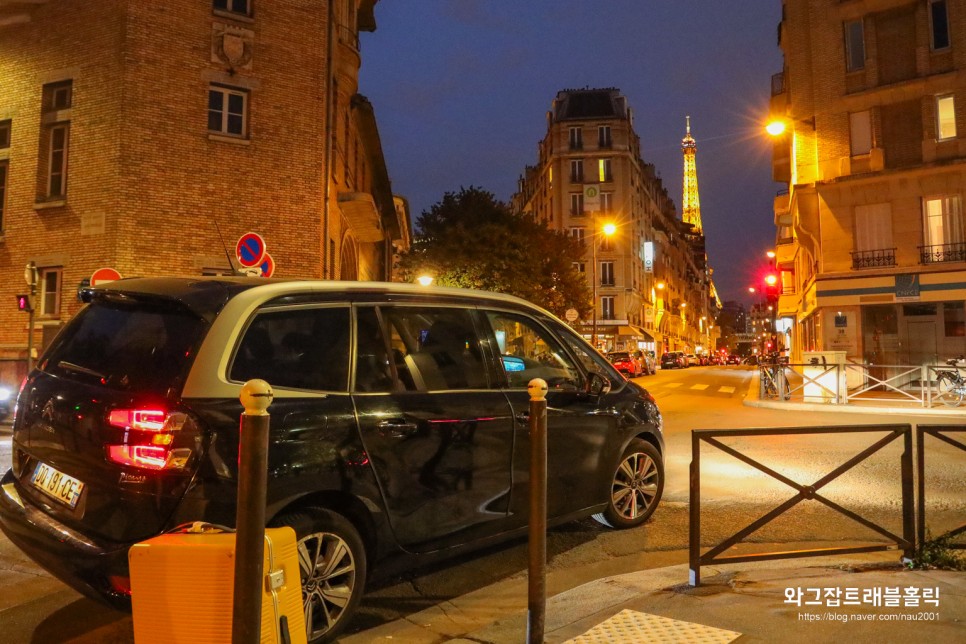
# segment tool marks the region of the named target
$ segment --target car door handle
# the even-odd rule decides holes
[[[377,423],[378,432],[384,437],[391,438],[403,438],[415,434],[418,429],[416,423],[412,423],[401,420],[388,420]]]

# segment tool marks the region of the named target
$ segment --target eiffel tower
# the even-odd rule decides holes
[[[702,233],[702,229],[698,188],[696,170],[696,143],[690,132],[690,116],[686,116],[686,135],[682,140],[682,149],[684,160],[683,183],[682,218],[684,222],[693,225],[695,233]]]

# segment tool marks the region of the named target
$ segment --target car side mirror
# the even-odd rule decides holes
[[[592,396],[597,397],[603,396],[610,392],[611,388],[611,381],[597,372],[591,372],[589,375],[587,387],[587,393]]]

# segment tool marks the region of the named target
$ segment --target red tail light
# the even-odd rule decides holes
[[[126,430],[123,437],[124,443],[107,445],[107,455],[110,461],[126,466],[151,470],[164,470],[181,469],[186,465],[192,450],[188,448],[172,449],[176,433],[181,430],[188,418],[182,413],[172,413],[156,409],[114,409],[109,412],[108,422],[111,426]]]

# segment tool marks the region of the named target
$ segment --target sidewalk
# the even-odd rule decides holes
[[[703,568],[701,587],[687,587],[687,565],[671,566],[600,579],[548,598],[545,639],[547,643],[714,642],[764,643],[829,642],[871,643],[948,642],[960,641],[966,621],[966,575],[956,571],[908,571],[898,564],[896,552],[766,562]],[[372,642],[509,644],[525,641],[527,624],[527,590],[525,579],[521,585],[502,582],[373,629],[339,639],[345,644]],[[787,597],[796,597],[801,589],[801,605]]]

